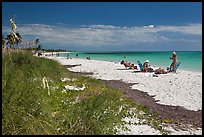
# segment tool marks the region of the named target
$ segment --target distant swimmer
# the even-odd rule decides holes
[[[121,56],[124,58],[126,58],[126,56],[124,55]]]

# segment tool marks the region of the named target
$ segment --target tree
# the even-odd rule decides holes
[[[17,45],[17,47],[19,43],[22,42],[22,38],[20,34],[16,32],[17,27],[14,21],[14,19],[10,19],[10,20],[12,27],[11,31],[7,36],[6,40],[8,41],[5,43],[10,45],[10,48],[14,48],[14,45]]]
[[[7,38],[7,43],[5,43],[10,45],[10,48],[14,48],[14,45],[18,45],[21,41],[22,43],[22,38],[20,34],[19,33],[13,34],[15,33],[11,33],[8,35],[7,36],[6,40]]]

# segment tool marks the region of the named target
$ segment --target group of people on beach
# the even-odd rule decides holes
[[[133,64],[135,63],[128,62],[123,60],[119,63],[125,66],[125,68],[133,69],[137,70],[141,70],[143,72],[152,72],[153,70],[153,68],[151,68],[148,60],[146,60],[143,64],[141,68],[140,66]]]
[[[171,62],[170,67],[165,68],[167,69],[161,68],[159,68],[154,70],[150,65],[148,60],[146,60],[143,64],[143,66],[138,60],[139,64],[137,65],[136,65],[133,63],[122,60],[120,64],[124,65],[126,69],[127,68],[131,69],[140,70],[142,72],[154,72],[156,74],[165,74],[169,72],[172,72],[175,68],[176,62],[177,64],[177,58],[175,50],[173,53],[172,51],[172,56],[169,58],[172,60],[172,64]],[[138,68],[139,67],[141,68]]]

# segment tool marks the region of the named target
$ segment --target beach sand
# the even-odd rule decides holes
[[[186,71],[178,69],[177,74],[170,73],[168,74],[161,74],[157,77],[153,77],[153,73],[142,73],[134,72],[134,70],[127,69],[122,65],[118,62],[109,62],[105,61],[89,60],[76,58],[68,59],[61,57],[46,57],[52,59],[59,61],[63,65],[76,65],[75,67],[67,68],[71,71],[76,72],[85,72],[92,73],[91,77],[98,79],[105,80],[118,80],[122,81],[126,83],[131,83],[130,87],[132,90],[136,89],[142,91],[146,93],[154,98],[156,103],[160,105],[171,106],[179,107],[179,109],[190,110],[188,111],[195,112],[199,110],[202,114],[202,73],[196,72]],[[159,134],[158,131],[153,130],[152,128],[147,126],[140,128],[133,125],[127,128],[132,130],[128,132],[124,132],[122,131],[118,134]],[[193,128],[186,131],[181,130],[177,131],[171,128],[173,134],[202,134],[202,128],[195,129]],[[145,130],[148,129],[148,133],[137,131],[141,129]],[[202,117],[201,120],[202,123]]]

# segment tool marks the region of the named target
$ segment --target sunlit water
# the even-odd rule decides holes
[[[68,52],[70,58],[76,58],[77,53],[78,54],[78,58],[85,58],[85,59],[90,56],[91,59],[98,60],[110,61],[119,62],[122,60],[123,60],[136,64],[138,60],[139,61],[143,62],[148,59],[151,65],[152,66],[165,68],[171,64],[172,60],[170,60],[170,56],[172,56],[172,52],[70,52],[69,54]],[[201,72],[202,72],[202,53],[201,51],[195,52],[196,51],[190,52],[177,51],[177,60],[181,62],[181,64],[179,67],[179,69],[192,71]],[[65,57],[67,57],[67,53],[60,53],[60,56]]]

